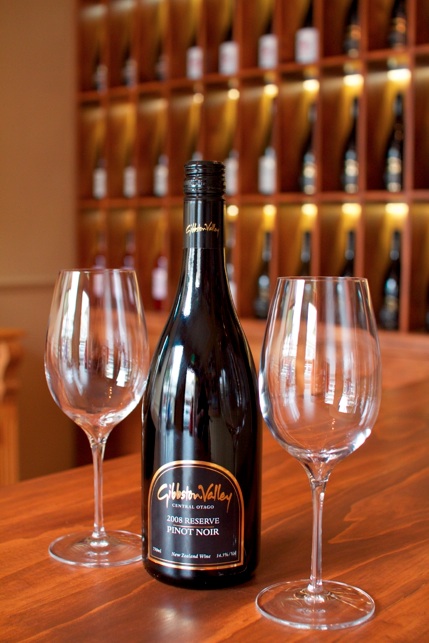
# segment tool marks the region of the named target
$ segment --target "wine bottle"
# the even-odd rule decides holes
[[[401,265],[400,246],[401,248],[401,236],[400,231],[395,230],[392,235],[390,251],[390,257],[389,264],[385,273],[382,286],[382,302],[379,315],[379,324],[381,328],[388,330],[396,330],[399,326],[400,283]]]
[[[168,263],[167,258],[163,252],[160,252],[156,257],[151,277],[151,287],[152,301],[154,310],[161,310],[167,297],[168,291]]]
[[[344,30],[343,49],[345,54],[351,57],[357,57],[359,54],[361,39],[361,30],[359,16],[359,0],[351,0],[350,3],[345,22]]]
[[[388,39],[388,43],[390,47],[395,49],[404,47],[407,43],[407,27],[406,4],[406,0],[394,0],[391,12]]]
[[[266,135],[266,143],[263,154],[258,161],[258,189],[261,194],[270,195],[275,193],[277,189],[277,163],[275,143],[275,128],[277,99],[273,97],[271,104],[270,115]]]
[[[126,155],[125,164],[123,172],[123,193],[124,197],[128,198],[132,198],[136,196],[137,190],[137,173],[136,168],[133,161],[133,155],[131,149],[128,149]]]
[[[400,192],[403,188],[403,175],[404,161],[403,157],[404,141],[404,127],[403,104],[403,97],[401,93],[398,93],[393,104],[394,119],[393,124],[386,148],[385,161],[385,189],[391,192]]]
[[[97,45],[94,61],[93,82],[93,88],[100,92],[107,90],[107,66],[103,62],[101,56],[100,50],[100,46]]]
[[[237,583],[249,578],[257,565],[260,534],[261,425],[255,370],[249,347],[237,317],[228,286],[224,254],[224,167],[220,162],[200,161],[186,163],[184,214],[184,253],[177,295],[151,364],[143,406],[143,559],[146,570],[157,579],[182,586],[207,588]]]
[[[355,231],[350,229],[347,233],[347,237],[346,246],[344,257],[344,262],[339,276],[346,277],[353,277],[354,275],[355,246]]]
[[[137,83],[137,63],[135,59],[132,55],[130,43],[127,42],[123,59],[122,72],[122,82],[124,86],[130,87],[134,87]]]
[[[231,149],[228,156],[224,161],[225,167],[225,191],[228,196],[233,196],[237,194],[238,190],[238,178],[239,162],[238,153],[235,149]]]
[[[300,263],[297,274],[301,277],[306,277],[311,275],[311,231],[307,230],[302,233],[302,239],[300,255]]]
[[[295,58],[297,63],[307,64],[316,62],[319,56],[319,31],[313,24],[313,0],[309,0],[308,6],[304,21],[301,28],[297,30],[295,38]]]
[[[156,165],[154,169],[153,186],[153,191],[155,196],[162,197],[167,195],[168,191],[168,175],[169,171],[168,164],[168,158],[166,154],[161,154]]]
[[[104,231],[98,231],[96,235],[94,246],[90,263],[90,268],[97,268],[102,269],[106,268],[107,262],[107,248],[106,235]]]
[[[107,176],[106,163],[100,147],[96,151],[95,165],[93,171],[92,190],[92,194],[95,199],[102,199],[106,197],[107,193]]]
[[[266,230],[264,233],[264,238],[260,266],[256,283],[256,295],[253,302],[253,309],[255,317],[261,319],[267,319],[270,301],[270,289],[271,283],[270,272],[270,268],[272,253],[272,234],[271,230]]]
[[[192,79],[198,79],[202,77],[203,73],[203,52],[202,48],[197,43],[197,33],[195,29],[193,36],[190,47],[187,49],[186,56],[186,72],[187,78]]]
[[[263,33],[260,37],[258,43],[258,67],[268,69],[276,67],[278,63],[278,38],[274,31],[273,24],[274,26],[274,10],[272,6],[270,6]]]
[[[126,233],[124,241],[124,251],[122,259],[122,268],[134,269],[135,265],[135,236],[133,231],[129,229]]]
[[[308,131],[306,140],[303,148],[301,169],[300,186],[302,192],[308,195],[313,195],[316,191],[316,181],[317,171],[315,150],[314,141],[314,130],[316,115],[316,104],[312,103],[309,107],[308,112]]]
[[[359,103],[357,98],[355,97],[352,102],[351,115],[351,125],[348,137],[344,148],[343,157],[342,187],[344,191],[350,194],[358,192],[359,164],[357,150],[357,130]]]
[[[230,5],[230,18],[227,32],[224,39],[219,48],[219,72],[222,74],[231,75],[236,74],[238,67],[238,57],[239,53],[238,44],[234,39],[233,28],[235,10],[234,9],[234,4],[231,0]]]

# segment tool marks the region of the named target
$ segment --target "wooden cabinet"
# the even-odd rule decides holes
[[[0,328],[0,486],[12,484],[19,480],[19,425],[17,396],[19,388],[19,379],[18,374],[23,354],[22,339],[23,331],[10,328]]]
[[[313,274],[340,274],[349,231],[356,231],[355,275],[368,277],[376,313],[381,305],[381,290],[393,230],[402,231],[401,261],[400,331],[419,331],[424,328],[429,278],[429,9],[427,0],[406,0],[406,44],[392,48],[389,37],[393,0],[359,0],[360,41],[358,50],[344,54],[345,26],[351,0],[314,0],[313,23],[319,35],[319,56],[309,64],[296,63],[295,38],[307,12],[309,0],[101,0],[76,0],[79,43],[77,121],[79,148],[78,183],[78,228],[81,265],[91,266],[101,254],[109,266],[120,266],[128,252],[133,255],[146,310],[156,309],[151,296],[152,272],[158,256],[163,253],[168,259],[168,295],[162,307],[169,309],[175,292],[181,261],[183,164],[195,154],[218,161],[233,157],[238,166],[237,193],[228,196],[227,203],[236,207],[234,243],[231,254],[237,288],[236,304],[241,318],[253,316],[252,304],[266,227],[273,227],[273,244],[270,268],[272,287],[277,275],[297,274],[304,231],[311,231],[311,270]],[[392,125],[394,100],[399,91],[404,97],[404,173],[402,189],[394,193],[385,189],[385,151]],[[342,182],[344,147],[352,125],[351,108],[355,97],[359,103],[356,138],[359,172],[357,192],[345,193]],[[277,155],[276,190],[270,195],[258,193],[259,159],[270,141]],[[272,68],[258,67],[258,40],[270,27],[278,40],[278,61]],[[303,193],[301,174],[303,151],[311,128],[316,171],[314,189]],[[219,47],[228,38],[233,38],[239,50],[237,71],[228,75],[219,73]],[[187,55],[192,46],[202,52],[201,78],[188,78]],[[155,187],[159,170],[164,180],[164,188]],[[314,103],[316,116],[313,124],[307,115]]]

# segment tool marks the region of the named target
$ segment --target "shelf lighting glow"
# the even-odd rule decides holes
[[[234,219],[238,217],[239,209],[236,205],[232,204],[230,205],[228,205],[226,210],[227,214],[227,217],[231,219]]]
[[[193,95],[193,102],[196,104],[202,104],[204,101],[204,97],[203,93],[199,92],[195,92]]]
[[[240,93],[238,89],[236,88],[230,88],[228,91],[228,98],[231,100],[238,100],[240,96]]]
[[[312,217],[312,218],[316,217],[317,213],[317,206],[314,204],[310,203],[306,203],[302,205],[301,209],[301,213],[305,216]]]
[[[405,82],[409,81],[411,77],[411,73],[409,68],[404,67],[400,67],[396,68],[388,69],[387,75],[389,80],[397,82]]]
[[[263,90],[265,95],[273,98],[277,96],[278,94],[278,86],[274,83],[269,83],[265,85]]]
[[[346,74],[343,78],[343,84],[348,87],[361,87],[363,84],[363,78],[362,74],[358,73],[348,73],[350,74]]]
[[[403,220],[408,214],[409,209],[408,204],[404,203],[399,203],[390,202],[392,203],[387,203],[385,207],[385,211],[388,216],[399,220]]]
[[[264,227],[268,231],[272,231],[274,227],[275,220],[277,209],[275,205],[271,204],[267,204],[263,206]]]
[[[342,213],[346,216],[347,216],[355,218],[359,218],[361,214],[361,205],[358,203],[356,203],[349,202],[347,203],[342,204]]]
[[[319,81],[315,78],[308,78],[303,81],[303,89],[308,92],[317,92],[319,89]]]

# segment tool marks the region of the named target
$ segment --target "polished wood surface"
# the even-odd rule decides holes
[[[276,444],[266,429],[264,437],[263,510],[261,563],[253,580],[232,589],[206,591],[176,589],[150,578],[140,564],[114,569],[87,569],[70,567],[50,559],[47,550],[49,542],[62,533],[92,525],[92,471],[89,466],[20,483],[0,490],[0,641],[92,642],[243,641],[391,641],[403,643],[425,641],[429,632],[429,339],[389,334],[381,337],[383,352],[383,396],[380,414],[372,435],[359,450],[337,466],[328,485],[324,521],[324,576],[358,585],[375,597],[377,614],[365,625],[335,633],[302,632],[272,623],[257,613],[254,601],[259,590],[272,582],[308,576],[310,562],[311,516],[310,489],[304,470]],[[138,530],[140,525],[140,458],[137,454],[107,461],[105,477],[105,506],[107,527]]]

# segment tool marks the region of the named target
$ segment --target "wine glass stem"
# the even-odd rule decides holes
[[[106,441],[104,440],[98,441],[91,438],[90,441],[93,461],[94,477],[94,524],[92,536],[95,539],[102,539],[105,535],[103,507],[103,461]]]
[[[327,480],[318,480],[314,478],[310,480],[312,492],[313,512],[312,550],[311,561],[311,567],[310,582],[308,586],[308,591],[316,596],[322,594],[323,590],[322,581],[322,519],[324,498]]]

